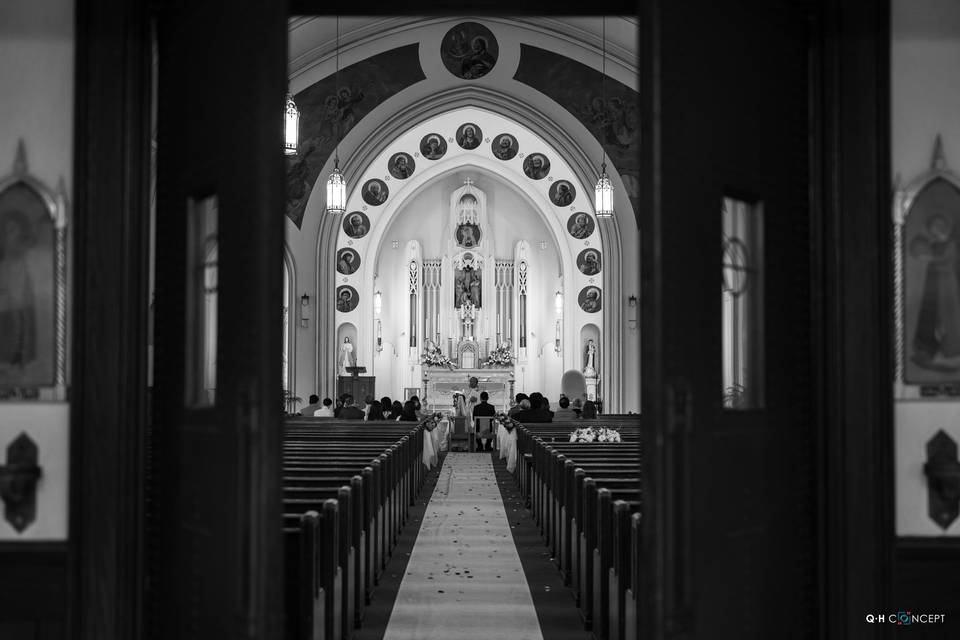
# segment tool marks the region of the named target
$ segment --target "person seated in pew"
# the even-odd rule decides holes
[[[565,396],[561,396],[559,403],[559,409],[554,414],[554,420],[557,421],[574,420],[577,416],[576,412],[570,406],[570,400]]]
[[[580,418],[582,413],[582,407],[583,409],[582,403],[583,401],[579,398],[573,400],[571,404],[571,408],[576,415],[577,418]]]
[[[422,408],[420,400],[418,396],[415,395],[411,397],[411,400],[414,404],[415,413],[419,421],[425,417],[422,412]]]
[[[315,394],[309,395],[309,400],[310,404],[303,408],[301,415],[305,417],[310,417],[314,416],[316,411],[321,408],[319,396]]]
[[[588,400],[584,403],[581,415],[581,419],[597,419],[597,405],[592,401]]]
[[[321,408],[315,411],[313,415],[316,417],[334,417],[333,402],[329,397],[323,399]]]
[[[339,418],[342,410],[345,404],[345,400],[348,394],[344,394],[338,397],[336,401],[336,405],[334,409],[334,417]]]
[[[488,402],[489,398],[489,394],[485,391],[480,393],[480,402],[474,406],[472,414],[474,418],[479,417],[492,417],[496,415],[495,407]],[[482,438],[479,451],[492,451],[492,438]]]
[[[368,394],[364,400],[363,413],[364,411],[364,420],[366,420],[370,410],[371,406],[374,401],[373,396]]]
[[[389,420],[398,421],[400,420],[403,413],[403,404],[398,400],[393,401],[390,413],[388,417]]]
[[[508,412],[508,417],[513,417],[517,413],[523,409],[522,404],[523,400],[528,400],[528,396],[523,393],[518,393],[515,397],[515,403]]]
[[[415,403],[411,399],[403,405],[403,409],[402,413],[400,417],[400,421],[405,421],[418,422],[419,420],[416,414],[416,407]]]
[[[366,418],[367,421],[383,421],[383,412],[381,402],[374,400],[369,406]]]
[[[354,401],[351,395],[347,394],[344,399],[344,405],[341,410],[338,418],[344,420],[364,420],[364,413],[362,409],[354,405]]]
[[[530,395],[531,404],[531,408],[540,411],[543,416],[549,418],[542,421],[546,422],[551,422],[553,417],[553,413],[549,408],[549,401],[539,392],[535,392]]]
[[[387,396],[385,396],[380,399],[381,408],[383,409],[383,417],[386,421],[391,411],[392,405],[392,400]]]
[[[530,408],[522,410],[515,415],[514,419],[522,423],[545,423],[552,422],[552,412],[546,409],[542,405],[543,399],[540,394],[535,393],[530,396],[529,402]]]

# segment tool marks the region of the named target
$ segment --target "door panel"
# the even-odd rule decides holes
[[[810,422],[808,127],[808,8],[801,2],[655,3],[648,8],[643,87],[649,130],[645,162],[652,177],[643,226],[645,325],[654,329],[644,333],[644,414],[650,451],[647,484],[652,503],[644,530],[647,579],[642,595],[646,637],[751,638],[812,637],[815,569],[813,428]],[[755,280],[762,289],[762,359],[750,358],[763,371],[761,401],[749,410],[725,409],[721,292],[724,262],[722,212],[725,197],[751,203],[762,218],[762,277]]]
[[[153,638],[271,638],[281,636],[282,584],[279,474],[281,379],[279,310],[282,305],[282,210],[283,196],[282,113],[286,79],[286,16],[283,2],[246,3],[241,11],[231,4],[176,2],[160,8],[157,18],[159,60],[155,339],[155,423],[151,466],[157,503],[158,549],[150,554],[151,596],[150,627]]]

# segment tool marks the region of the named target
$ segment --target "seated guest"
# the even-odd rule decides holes
[[[596,404],[592,401],[589,400],[584,403],[582,412],[581,417],[584,419],[597,419],[597,409]]]
[[[542,404],[543,398],[537,394],[531,394],[529,402],[531,408],[522,410],[515,415],[514,419],[523,423],[541,423],[552,422],[552,412],[544,408]]]
[[[383,409],[381,403],[375,400],[369,405],[369,410],[367,414],[366,421],[381,421],[384,419],[383,414]]]
[[[348,420],[364,420],[364,413],[362,409],[354,405],[353,397],[349,394],[344,397],[344,405],[340,412],[339,419]]]
[[[334,417],[339,418],[341,412],[344,405],[344,401],[346,394],[344,394],[337,398],[336,403],[334,410]]]
[[[570,407],[570,400],[565,396],[561,396],[559,403],[559,409],[554,414],[554,420],[558,421],[571,420],[575,419],[577,415],[574,410]]]
[[[480,392],[480,402],[474,406],[472,414],[474,418],[479,417],[492,417],[496,415],[496,411],[493,405],[488,403],[489,395],[486,391]],[[492,451],[492,438],[482,438],[481,445],[479,450],[484,451]]]
[[[321,408],[319,396],[315,394],[309,395],[309,400],[310,404],[305,407],[301,412],[301,416],[314,416],[316,411]]]
[[[373,396],[368,394],[369,395],[365,396],[363,409],[364,415],[364,420],[366,420],[372,404],[374,400]]]
[[[523,393],[517,393],[515,399],[515,403],[513,407],[508,411],[508,416],[512,417],[523,408],[521,406],[522,401],[527,400],[528,396]]]
[[[391,410],[388,417],[389,420],[393,420],[395,421],[400,420],[403,412],[403,404],[399,400],[395,400],[392,404]]]
[[[323,401],[323,406],[314,413],[314,417],[334,417],[333,402],[330,398],[325,398]]]
[[[574,400],[571,405],[571,408],[578,418],[580,418],[582,413],[582,399],[578,398]]]
[[[400,421],[405,421],[418,422],[419,420],[416,414],[415,404],[412,400],[408,400],[403,406],[403,410],[400,417]]]
[[[544,412],[548,413],[552,421],[554,414],[550,407],[550,403],[548,398],[543,397],[541,401],[541,408]]]
[[[392,400],[388,396],[384,396],[384,397],[380,399],[380,403],[383,410],[383,418],[387,420],[391,410],[392,404]]]

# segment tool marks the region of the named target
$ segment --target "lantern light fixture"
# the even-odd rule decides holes
[[[379,290],[374,293],[374,308],[375,314],[380,315],[382,308],[382,294]]]
[[[612,183],[606,172],[605,157],[602,141],[601,142],[601,171],[595,189],[595,213],[598,218],[612,218],[614,214],[613,205],[613,190]],[[605,97],[605,15],[602,19],[602,58],[601,91],[602,108],[606,113],[607,105]]]
[[[561,353],[562,350],[561,345],[561,322],[559,319],[556,321],[555,336],[555,342],[554,347],[557,354]]]
[[[298,151],[299,124],[300,114],[292,95],[288,92],[286,96],[285,103],[284,134],[284,149],[285,155],[290,156],[296,155]]]
[[[377,322],[376,341],[376,350],[381,353],[383,349],[382,340],[382,331],[381,322],[378,318]]]
[[[558,315],[562,315],[563,307],[563,296],[562,291],[558,290],[555,295],[555,310]]]
[[[346,182],[339,168],[338,150],[340,134],[338,118],[335,141],[334,168],[327,181],[326,198],[326,212],[332,214],[343,214],[346,209]],[[339,15],[336,19],[335,80],[335,92],[338,96],[340,89],[339,82]]]

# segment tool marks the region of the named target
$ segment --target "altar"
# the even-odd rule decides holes
[[[499,411],[508,411],[513,393],[514,377],[513,368],[450,369],[439,367],[424,367],[423,380],[424,393],[421,401],[428,410],[445,412],[454,410],[453,401],[453,393],[471,394],[469,383],[471,377],[477,378],[478,384],[475,392],[478,399],[481,392],[486,391],[489,396],[488,402]]]

